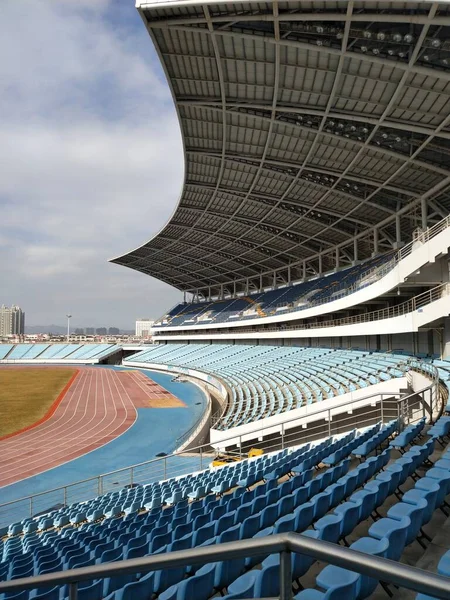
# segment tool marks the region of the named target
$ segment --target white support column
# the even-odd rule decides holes
[[[246,292],[245,292],[247,296],[249,293],[249,280],[247,277],[246,282]]]
[[[260,292],[263,292],[263,276],[264,275],[260,274]]]
[[[422,197],[421,202],[421,227],[424,232],[427,229],[428,225],[427,221],[428,213],[427,199]]]
[[[399,249],[401,246],[401,226],[400,215],[397,214],[395,218],[396,234],[396,236],[395,249]]]
[[[322,254],[319,254],[318,261],[319,276],[320,275],[322,275]]]
[[[273,289],[276,289],[277,284],[276,273],[274,270],[273,275],[273,283],[272,285]]]
[[[224,300],[224,288],[223,284],[220,284],[220,299]]]
[[[303,267],[302,272],[303,270],[302,280],[305,281],[306,279],[306,261],[303,261],[303,265],[302,265]]]
[[[236,281],[234,281],[233,284],[233,297],[236,298]]]
[[[354,238],[353,245],[353,251],[354,257],[353,264],[356,264],[358,261],[358,239],[356,238]]]
[[[340,254],[339,247],[337,247],[335,251],[335,266],[336,270],[339,269],[340,263]]]
[[[291,285],[291,266],[289,263],[287,273],[288,285]]]
[[[450,359],[450,318],[446,317],[444,320],[444,326],[442,334],[443,335],[442,344],[442,349],[443,353],[442,358],[445,359]]]
[[[378,254],[379,250],[379,232],[377,228],[374,228],[373,233],[373,251],[372,256],[376,256]]]

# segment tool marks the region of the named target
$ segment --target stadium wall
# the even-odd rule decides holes
[[[342,414],[372,405],[384,398],[398,397],[408,390],[408,381],[406,377],[400,377],[338,396],[333,398],[314,403],[289,411],[289,421],[286,422],[287,412],[223,431],[212,428],[210,432],[211,445],[216,448],[228,448],[256,438],[257,436],[260,441],[266,436],[282,433],[281,422],[283,431],[300,427],[304,427],[317,421],[319,413],[323,413],[327,409],[331,409],[331,416]],[[425,378],[427,383],[422,387],[430,386],[430,381]]]

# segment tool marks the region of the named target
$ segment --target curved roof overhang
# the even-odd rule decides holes
[[[182,130],[185,159],[185,180],[179,204],[165,227],[146,244],[111,261],[165,281],[183,291],[208,290],[207,295],[245,291],[288,282],[386,250],[410,238],[413,230],[450,213],[450,7],[449,3],[348,0],[271,2],[210,2],[192,1],[138,2],[138,10],[152,38],[168,78]]]

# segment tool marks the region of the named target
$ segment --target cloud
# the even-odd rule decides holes
[[[68,308],[74,313],[73,325],[115,325],[129,328],[137,316],[157,317],[181,295],[164,284],[106,261],[144,242],[163,225],[171,213],[178,198],[182,180],[183,162],[179,128],[169,91],[150,40],[134,7],[121,3],[118,18],[115,12],[118,3],[104,0],[61,3],[45,0],[33,4],[33,18],[24,18],[23,3],[5,0],[0,9],[0,157],[3,172],[0,181],[0,253],[1,302],[16,303],[26,308],[28,324],[59,322]]]

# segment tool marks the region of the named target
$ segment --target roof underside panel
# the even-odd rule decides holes
[[[159,54],[173,94],[183,136],[186,166],[184,188],[177,208],[166,227],[145,245],[112,261],[166,281],[181,290],[245,288],[249,281],[264,285],[294,278],[306,261],[313,268],[331,268],[339,255],[342,265],[356,258],[363,259],[371,255],[375,229],[379,252],[398,244],[399,223],[401,239],[406,241],[416,227],[423,225],[425,197],[429,224],[448,213],[450,200],[450,9],[447,3],[304,0],[296,2],[140,2],[139,10]]]

